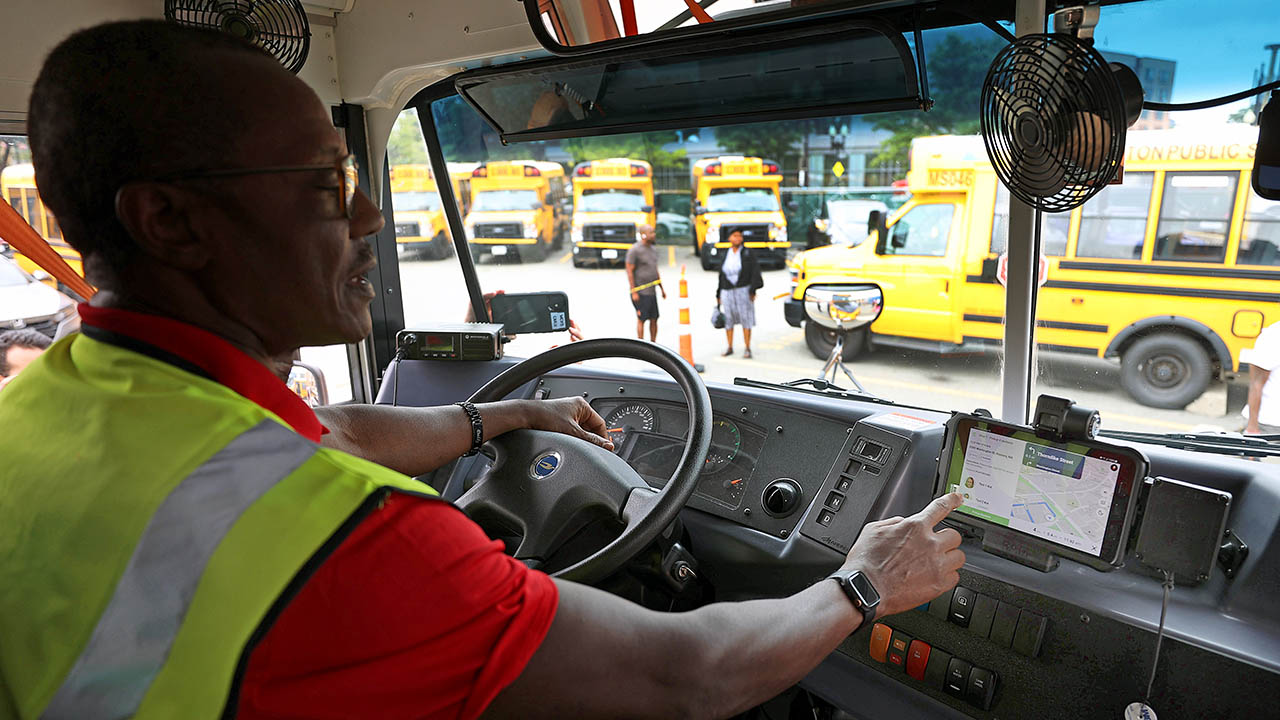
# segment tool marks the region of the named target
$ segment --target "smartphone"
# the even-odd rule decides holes
[[[490,300],[491,322],[502,324],[504,334],[511,335],[530,333],[544,333],[568,330],[569,314],[568,298],[564,292],[549,291],[530,293],[507,293],[496,295]]]

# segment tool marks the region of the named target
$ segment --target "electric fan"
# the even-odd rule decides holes
[[[1123,65],[1107,62],[1096,49],[1068,33],[1026,35],[1015,40],[996,54],[979,96],[982,138],[997,175],[1013,195],[1041,212],[1065,212],[1084,203],[1113,179],[1121,166],[1127,129],[1142,111],[1142,89],[1134,72]]]
[[[310,30],[306,13],[299,0],[165,0],[165,19],[183,26],[216,30],[240,37],[262,48],[276,58],[290,71],[296,73],[302,68],[309,52]]]

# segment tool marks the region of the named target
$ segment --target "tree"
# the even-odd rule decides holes
[[[870,161],[872,167],[908,167],[911,140],[921,136],[943,134],[974,134],[980,130],[979,111],[980,91],[992,59],[1006,42],[1000,38],[967,39],[955,33],[947,35],[927,56],[929,87],[935,103],[929,112],[903,112],[887,114],[876,120],[873,127],[878,130],[889,130],[893,134],[881,144],[879,153]]]
[[[416,109],[410,108],[399,114],[393,126],[388,143],[387,152],[391,163],[395,165],[406,164],[425,164],[429,162],[425,142]]]
[[[774,160],[784,164],[786,159],[797,154],[797,146],[803,138],[805,123],[798,121],[776,121],[719,127],[716,131],[717,144],[726,152]]]
[[[650,132],[622,135],[574,138],[564,140],[561,145],[562,149],[570,154],[573,163],[618,157],[624,157],[648,161],[654,168],[656,173],[663,170],[676,171],[685,169],[685,150],[667,151],[662,147],[677,140],[675,132]]]

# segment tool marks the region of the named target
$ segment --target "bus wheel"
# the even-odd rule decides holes
[[[446,234],[441,232],[434,237],[429,247],[428,254],[431,259],[443,259],[450,256],[452,248],[451,244]]]
[[[1121,384],[1134,399],[1144,406],[1171,409],[1182,409],[1201,395],[1211,381],[1211,365],[1209,355],[1198,342],[1184,335],[1172,333],[1162,333],[1139,339],[1127,348],[1122,357]]]
[[[813,356],[825,361],[830,356],[836,341],[835,332],[806,319],[804,323],[805,341]],[[862,353],[866,346],[867,330],[864,328],[848,333],[841,358],[846,361],[852,360]]]
[[[520,261],[523,263],[536,262],[541,262],[545,260],[547,253],[547,247],[540,240],[532,245],[523,245],[520,254]]]

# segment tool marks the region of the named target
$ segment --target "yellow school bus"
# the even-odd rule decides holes
[[[574,266],[581,267],[591,264],[622,262],[629,247],[638,240],[638,227],[645,224],[656,227],[652,165],[648,162],[626,158],[610,158],[579,163],[573,170],[573,210],[571,232]]]
[[[694,246],[704,269],[717,268],[722,261],[730,234],[736,230],[742,231],[746,247],[755,248],[762,261],[772,260],[784,265],[789,244],[785,217],[781,211],[780,192],[782,177],[777,162],[756,157],[720,156],[698,160],[692,167],[692,185],[694,201]]]
[[[78,252],[63,240],[62,232],[55,217],[43,204],[37,191],[33,166],[29,163],[7,166],[0,174],[0,195],[39,233],[70,267],[83,276],[82,260]],[[45,279],[42,281],[54,288],[58,283],[24,254],[15,252],[14,260],[26,271]]]
[[[560,247],[567,225],[567,214],[560,208],[566,198],[564,168],[557,162],[529,160],[483,162],[471,172],[471,206],[466,215],[464,226],[473,257],[478,260],[485,252],[497,257],[515,256],[522,262],[537,262],[543,260],[550,250]]]
[[[392,199],[398,253],[403,256],[417,251],[426,258],[437,259],[448,257],[452,252],[452,244],[449,238],[437,186],[429,165],[421,164],[393,165],[390,171]],[[469,206],[471,173],[476,167],[476,163],[447,163],[454,194],[459,200],[464,213]]]
[[[1181,408],[1200,396],[1213,378],[1229,378],[1239,367],[1240,350],[1251,347],[1262,328],[1280,319],[1280,204],[1256,196],[1248,182],[1257,140],[1256,127],[1230,125],[1208,132],[1168,130],[1129,133],[1122,183],[1109,185],[1083,206],[1068,213],[1043,216],[1037,339],[1040,349],[1120,360],[1122,387],[1139,402],[1152,407]],[[792,267],[793,291],[785,309],[788,323],[804,327],[810,350],[825,358],[835,338],[804,318],[803,299],[809,286],[875,283],[883,289],[884,311],[865,335],[846,345],[846,357],[865,346],[863,341],[948,352],[988,349],[1001,343],[1004,311],[1003,264],[1008,235],[1006,190],[997,180],[979,137],[918,138],[912,145],[908,184],[913,197],[887,219],[887,229],[854,248],[828,247],[801,253]]]

